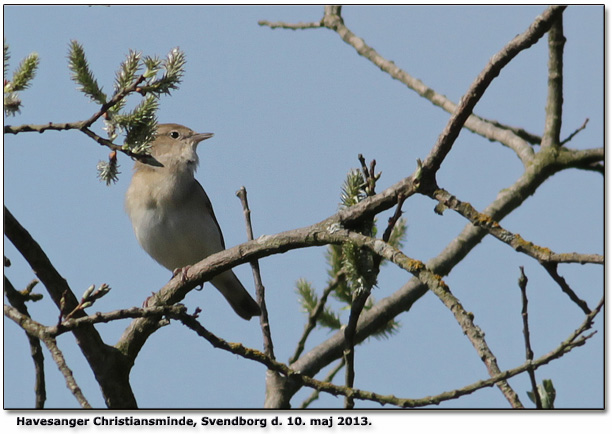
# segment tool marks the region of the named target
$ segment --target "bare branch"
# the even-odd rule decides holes
[[[551,6],[531,24],[527,30],[513,39],[499,52],[492,57],[487,65],[471,85],[462,98],[457,108],[430,153],[422,164],[430,170],[437,171],[459,134],[469,115],[489,85],[505,66],[519,53],[535,44],[547,31],[564,10],[566,6]]]
[[[350,395],[356,399],[372,401],[383,405],[388,404],[404,407],[419,407],[435,404],[469,394],[484,387],[488,387],[522,373],[531,368],[534,369],[562,356],[576,347],[584,344],[592,335],[580,336],[592,326],[593,319],[600,311],[603,305],[603,298],[598,305],[586,318],[578,329],[574,332],[554,350],[538,359],[501,373],[494,377],[474,383],[463,388],[447,392],[431,397],[416,399],[398,398],[394,396],[382,395],[357,389],[352,389],[341,386],[336,386],[326,381],[319,381],[293,370],[287,366],[272,359],[260,351],[247,348],[239,344],[229,343],[211,333],[197,322],[196,317],[187,314],[184,306],[172,306],[149,308],[136,308],[91,316],[68,321],[61,326],[71,329],[98,322],[106,322],[121,318],[165,315],[170,318],[179,320],[185,325],[206,339],[214,346],[241,356],[248,359],[256,361],[281,374],[308,387],[335,395]],[[5,305],[4,310],[6,316],[12,319],[31,333],[39,335],[52,336],[58,333],[58,326],[46,328],[20,314],[16,309]]]
[[[557,283],[564,293],[566,293],[571,300],[583,310],[587,314],[592,311],[584,300],[580,299],[570,286],[567,283],[563,277],[558,274],[557,269],[557,263],[544,263],[543,265],[546,270],[553,279]]]
[[[521,291],[522,310],[521,314],[523,322],[523,330],[526,356],[526,360],[528,363],[532,362],[534,354],[531,347],[528,317],[528,300],[526,291],[528,279],[524,272],[524,266],[519,266],[521,274],[518,281],[519,287]],[[537,409],[543,408],[538,390],[534,368],[529,368],[528,372]]]
[[[280,373],[284,376],[302,385],[337,396],[349,396],[355,399],[371,401],[384,405],[389,404],[407,408],[412,408],[438,404],[444,401],[461,397],[483,388],[505,381],[530,369],[535,369],[550,362],[562,356],[576,347],[584,344],[594,333],[586,336],[580,336],[592,326],[592,321],[599,312],[603,304],[603,298],[596,308],[586,318],[579,328],[575,331],[553,351],[533,361],[529,361],[513,369],[502,372],[491,378],[474,383],[463,388],[450,391],[434,396],[419,399],[399,398],[392,395],[381,395],[376,393],[335,385],[327,381],[320,381],[293,370],[289,367],[270,358],[260,351],[247,348],[237,343],[230,343],[216,336],[203,327],[194,317],[183,312],[178,314],[173,312],[168,315],[178,320],[207,340],[215,347],[263,364],[269,369]]]
[[[35,369],[35,408],[42,409],[46,400],[45,370],[44,369],[44,357],[39,339],[31,335],[26,332],[30,347],[32,357]],[[18,291],[14,287],[7,277],[4,275],[4,292],[9,302],[19,313],[25,317],[30,317],[23,295]]]
[[[586,118],[583,124],[573,132],[565,139],[561,141],[560,146],[564,145],[570,141],[580,132],[585,129],[589,121],[589,118]]]
[[[257,22],[261,26],[266,26],[272,29],[276,29],[278,28],[292,30],[300,30],[314,28],[319,28],[324,27],[321,20],[320,22],[299,23],[272,22],[266,20],[261,20]]]
[[[256,291],[257,301],[261,309],[260,323],[263,336],[264,349],[265,353],[273,359],[275,359],[274,350],[269,321],[268,313],[265,300],[265,288],[262,282],[258,260],[254,260],[250,262],[252,268]],[[243,208],[247,233],[247,238],[250,242],[254,239],[250,215],[251,212],[249,208],[246,189],[243,185],[236,193],[240,200]]]
[[[341,38],[361,55],[369,60],[393,78],[398,80],[434,104],[453,114],[451,121],[457,123],[459,130],[464,126],[470,130],[488,139],[497,141],[513,149],[524,164],[528,162],[534,153],[528,142],[535,143],[540,143],[541,139],[520,129],[504,125],[496,121],[488,120],[472,114],[472,110],[484,89],[473,85],[458,105],[452,102],[403,70],[390,61],[383,57],[346,27],[340,13],[341,6],[326,6],[324,17],[320,23],[314,23],[293,25],[285,23],[272,23],[265,21],[260,21],[260,25],[265,25],[276,28],[299,29],[317,28],[324,26],[338,33]],[[546,33],[551,24],[551,17],[561,13],[564,7],[553,7],[544,12],[523,35],[519,35],[497,55],[493,59],[483,73],[488,72],[488,76],[481,75],[477,80],[482,79],[479,84],[486,87],[505,65],[509,61],[520,51],[530,46]],[[453,121],[459,112],[460,116],[457,121]],[[518,47],[518,51],[513,50]]]
[[[16,309],[10,306],[4,305],[4,315],[11,319],[21,327],[29,335],[41,340],[46,345],[58,367],[65,379],[67,387],[72,393],[83,408],[91,408],[91,407],[78,385],[59,348],[55,339],[48,334],[46,328],[40,324],[34,321],[28,316],[21,313]]]
[[[338,364],[334,367],[322,381],[327,383],[332,382],[334,378],[337,374],[345,365],[345,360],[341,359]],[[300,406],[300,408],[304,409],[308,407],[311,403],[318,399],[320,394],[319,390],[315,389],[312,393],[308,398],[304,400]]]
[[[560,146],[560,134],[562,122],[563,94],[563,50],[566,39],[563,34],[563,15],[559,14],[550,28],[548,42],[549,50],[548,73],[548,92],[546,108],[546,117],[543,137],[542,140],[542,147],[555,146]]]
[[[510,186],[501,190],[496,199],[481,212],[498,223],[530,197],[547,178],[557,171],[573,166],[578,162],[588,162],[603,158],[603,148],[584,151],[562,152],[554,157],[562,161],[559,165],[555,159],[547,159],[537,164],[527,166],[524,173]],[[409,310],[413,304],[427,292],[427,286],[422,284],[420,280],[413,278],[401,288],[389,296],[380,300],[369,310],[361,316],[357,331],[357,339],[361,341],[395,317]],[[427,263],[427,267],[438,275],[445,276],[481,241],[488,232],[482,227],[474,225],[470,222],[439,254]],[[342,356],[343,340],[342,332],[338,332],[302,356],[290,367],[307,375],[313,376],[321,369]],[[354,210],[374,203],[378,213],[378,196],[388,194],[388,189],[376,196],[369,198],[349,209]],[[285,389],[287,394],[293,394],[300,388],[295,384],[294,387]],[[402,191],[395,186],[391,189],[398,194]],[[415,182],[410,176],[412,186]]]

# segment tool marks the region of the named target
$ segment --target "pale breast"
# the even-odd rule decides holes
[[[219,228],[214,218],[196,197],[182,195],[179,200],[174,196],[168,194],[154,185],[148,184],[144,190],[141,186],[130,187],[126,196],[126,210],[132,222],[135,234],[140,244],[149,255],[166,268],[171,270],[193,264],[223,249]],[[136,197],[134,190],[140,193]],[[133,182],[140,182],[135,178]],[[141,194],[147,190],[147,194]]]

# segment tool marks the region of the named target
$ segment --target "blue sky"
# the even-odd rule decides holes
[[[341,183],[361,153],[383,172],[378,192],[410,174],[433,145],[450,116],[374,67],[330,30],[288,31],[259,27],[257,20],[316,21],[322,16],[322,6],[112,6],[4,6],[4,35],[11,51],[11,69],[32,50],[40,53],[40,68],[31,88],[22,94],[22,114],[4,120],[9,124],[75,121],[85,119],[97,110],[69,78],[66,56],[70,39],[81,42],[100,85],[110,92],[116,68],[130,49],[161,57],[178,45],[189,59],[183,83],[171,96],[160,99],[159,122],[175,122],[216,135],[198,148],[201,162],[198,174],[212,201],[229,247],[246,240],[240,201],[233,194],[243,185],[247,187],[255,235],[270,234],[318,222],[337,211]],[[91,284],[109,283],[113,290],[89,311],[94,312],[136,306],[168,280],[170,275],[139,248],[123,209],[123,196],[129,183],[132,161],[121,155],[120,182],[108,188],[97,180],[95,167],[109,152],[78,132],[69,131],[4,137],[4,203],[40,244],[78,296]],[[384,56],[456,103],[489,59],[545,9],[540,6],[461,7],[457,6],[348,6],[342,9],[346,25]],[[492,238],[486,238],[445,280],[482,329],[503,370],[524,362],[518,277],[521,264],[529,278],[532,340],[536,357],[552,350],[582,322],[582,314],[536,262]],[[390,340],[370,339],[357,349],[356,388],[416,398],[463,386],[486,377],[486,370],[453,318],[431,292],[400,318],[401,331]],[[132,372],[132,385],[140,407],[257,408],[263,404],[265,368],[214,348],[177,323],[161,329],[147,342]],[[555,252],[603,253],[603,184],[601,175],[570,169],[551,178],[523,206],[503,221],[503,227]],[[603,146],[603,7],[571,7],[564,13],[565,55],[563,138],[590,119],[588,126],[567,146],[584,149]],[[522,166],[511,150],[464,130],[438,175],[439,185],[481,210],[520,175]],[[320,292],[326,281],[325,248],[311,248],[266,258],[261,264],[277,358],[286,363],[306,322],[294,291],[296,279],[307,278]],[[474,112],[541,135],[545,113],[547,49],[545,39],[521,54],[496,78]],[[600,318],[593,328],[599,332],[587,345],[537,371],[538,380],[551,377],[557,389],[557,407],[600,407],[603,403],[603,326]],[[423,262],[438,254],[467,223],[452,211],[436,216],[431,199],[414,196],[403,206],[409,227],[404,253]],[[25,337],[11,321],[4,320],[4,406],[29,407],[34,403],[33,370]],[[257,320],[246,322],[235,316],[219,294],[207,284],[202,292],[192,292],[184,302],[191,309],[202,307],[202,324],[224,339],[261,349],[261,336]],[[603,267],[592,265],[564,265],[559,271],[592,307],[603,295]],[[94,406],[104,406],[99,390],[71,335],[58,340],[83,392]],[[47,353],[48,407],[77,406]],[[439,408],[497,408],[507,404],[498,390],[490,387]],[[4,272],[17,288],[24,287],[33,277],[29,267],[5,239],[5,254],[14,264]],[[380,300],[398,289],[411,277],[388,264],[382,271],[374,297]],[[48,297],[29,307],[33,318],[50,325],[58,316]],[[117,341],[127,321],[98,327],[108,344]],[[509,381],[527,406],[528,377],[523,375]],[[245,264],[235,270],[250,292],[254,293],[250,268]],[[323,395],[314,407],[341,407],[341,399]],[[331,335],[318,328],[308,342],[308,350]],[[311,392],[303,389],[291,402],[297,407]],[[378,218],[385,222],[391,210]]]

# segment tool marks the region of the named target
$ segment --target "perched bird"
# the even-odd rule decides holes
[[[135,163],[133,176],[125,198],[125,208],[131,220],[136,237],[141,246],[153,259],[166,268],[172,271],[194,264],[212,254],[225,249],[224,240],[210,201],[202,186],[194,177],[199,160],[196,150],[198,143],[213,136],[211,133],[197,133],[186,127],[176,124],[159,124],[156,137],[151,146],[151,154],[162,166],[155,166],[140,162]],[[231,269],[214,277],[211,282],[223,295],[238,315],[247,320],[261,314],[260,307],[245,289]]]

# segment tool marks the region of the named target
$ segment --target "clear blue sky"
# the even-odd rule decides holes
[[[414,171],[416,159],[425,157],[450,116],[380,71],[329,30],[287,31],[259,27],[257,20],[314,21],[322,17],[322,6],[162,7],[4,6],[4,35],[11,49],[11,71],[29,52],[38,51],[42,62],[32,88],[22,94],[22,114],[4,121],[10,124],[75,121],[88,118],[98,107],[77,91],[68,73],[66,56],[70,39],[82,43],[99,83],[110,92],[115,70],[130,48],[161,57],[177,45],[187,54],[187,71],[180,89],[161,99],[159,122],[177,122],[216,136],[201,145],[198,178],[209,193],[229,247],[246,239],[240,202],[233,193],[244,184],[248,191],[256,237],[308,225],[335,213],[345,173],[358,165],[357,154],[376,159],[381,175],[379,192]],[[132,161],[121,155],[120,182],[108,188],[97,180],[95,166],[110,152],[76,131],[4,137],[4,203],[41,245],[78,296],[91,284],[109,283],[113,290],[89,311],[94,312],[136,306],[171,277],[139,248],[123,209],[123,195],[129,183]],[[343,8],[344,23],[382,55],[456,102],[489,59],[545,9],[541,6],[463,7],[349,7]],[[582,314],[535,261],[488,237],[445,280],[482,329],[503,370],[525,361],[517,282],[520,264],[528,274],[533,348],[537,358],[553,349],[582,322]],[[463,386],[486,377],[486,369],[450,314],[431,292],[400,318],[401,330],[392,340],[369,340],[357,349],[356,387],[385,394],[416,398]],[[140,407],[257,408],[263,404],[265,367],[216,349],[175,323],[152,336],[138,358],[130,378]],[[603,182],[600,174],[569,169],[549,180],[518,210],[502,222],[507,229],[557,252],[603,253]],[[603,7],[570,7],[565,13],[564,138],[589,118],[589,125],[568,145],[576,149],[603,146]],[[481,210],[521,174],[521,164],[511,150],[464,130],[438,175],[439,185]],[[327,280],[323,247],[268,257],[261,264],[277,358],[286,363],[306,322],[293,289],[297,279],[304,277],[320,291]],[[545,113],[547,49],[545,39],[516,58],[493,83],[474,112],[541,135]],[[598,334],[585,346],[537,371],[538,380],[552,378],[557,390],[557,407],[581,408],[603,406],[603,321],[594,323]],[[437,254],[467,223],[452,211],[436,216],[432,200],[414,196],[403,206],[409,227],[404,252],[424,262]],[[9,320],[4,321],[4,406],[27,407],[34,405],[32,361],[24,334]],[[208,286],[184,300],[191,310],[202,307],[202,324],[224,339],[261,349],[259,322],[238,319],[217,292]],[[581,297],[593,307],[603,294],[603,267],[592,265],[564,265],[559,270]],[[83,392],[94,406],[104,406],[100,392],[71,334],[58,340]],[[47,407],[77,406],[47,353]],[[480,408],[505,407],[507,403],[496,387],[439,406]],[[14,264],[4,272],[16,287],[22,288],[35,276],[6,239],[4,252]],[[411,276],[388,265],[382,271],[374,296],[379,300],[400,288]],[[57,310],[47,298],[30,306],[32,317],[49,325],[57,319]],[[99,326],[105,341],[114,343],[129,322]],[[529,379],[524,375],[509,381],[528,407]],[[249,290],[254,293],[250,269],[246,264],[236,271]],[[314,406],[341,407],[341,399],[323,395]],[[308,349],[329,337],[328,332],[318,329],[309,340]],[[306,388],[291,401],[296,407],[312,392]]]

